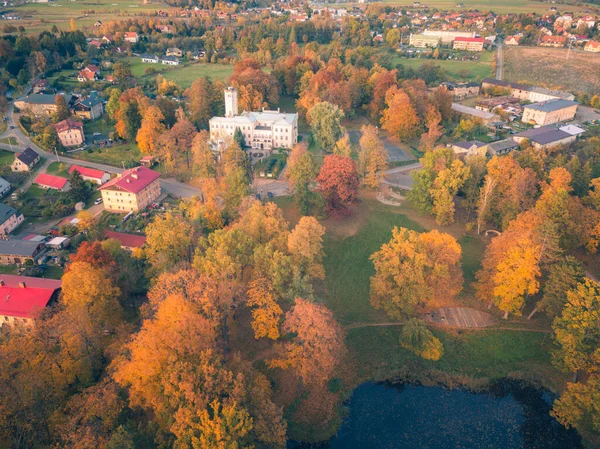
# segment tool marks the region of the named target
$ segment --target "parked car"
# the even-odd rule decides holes
[[[97,198],[94,203],[96,205],[101,204],[103,202],[103,198],[99,197],[101,198]]]

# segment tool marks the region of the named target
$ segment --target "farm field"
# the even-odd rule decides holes
[[[16,26],[23,25],[28,33],[38,33],[44,30],[49,30],[54,24],[61,30],[70,30],[70,19],[75,19],[75,24],[78,29],[93,25],[96,21],[125,20],[149,14],[159,10],[170,10],[170,6],[157,2],[146,4],[140,0],[122,0],[82,1],[57,0],[51,3],[29,3],[7,10],[21,15],[22,19],[11,23]]]
[[[494,57],[494,52],[482,52],[480,61],[466,61],[444,60],[439,60],[415,58],[404,58],[396,56],[393,63],[401,64],[407,68],[412,68],[416,70],[423,64],[427,62],[433,62],[447,72],[449,76],[456,80],[463,81],[478,81],[492,75],[492,64]]]
[[[430,7],[445,10],[462,10],[477,9],[481,11],[485,11],[492,10],[498,13],[524,13],[533,12],[542,13],[548,11],[551,6],[547,3],[523,0],[505,0],[501,1],[487,0],[466,0],[459,2],[452,0],[429,0],[421,2]],[[412,6],[414,2],[411,0],[384,0],[383,3],[397,6]],[[580,11],[585,8],[580,6],[564,5],[570,11]],[[461,8],[456,7],[457,3],[461,3],[465,6]]]
[[[504,78],[509,81],[528,83],[553,88],[559,88],[574,92],[583,91],[589,94],[597,94],[600,90],[600,54],[577,51],[571,51],[568,63],[566,59],[568,50],[555,48],[524,47],[505,48],[504,55]],[[523,61],[528,61],[524,65]]]

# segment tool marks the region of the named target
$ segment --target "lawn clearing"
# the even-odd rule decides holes
[[[15,153],[13,153],[9,151],[4,150],[0,150],[0,167],[9,166],[11,165],[15,158]]]
[[[456,80],[469,81],[479,81],[492,75],[492,64],[494,53],[490,52],[482,52],[480,61],[439,60],[420,58],[404,58],[396,55],[392,61],[396,64],[401,64],[405,67],[417,70],[423,64],[427,62],[436,64],[449,74],[449,76]]]
[[[89,152],[86,150],[68,155],[69,157],[90,162],[105,164],[117,167],[121,167],[125,164],[126,167],[133,163],[137,164],[142,155],[136,143],[124,143],[105,148],[93,150]]]
[[[11,136],[12,137],[4,138],[0,139],[0,143],[2,143],[8,145],[17,145],[18,143],[17,139],[16,138]]]
[[[207,76],[214,80],[223,80],[229,77],[233,72],[233,66],[224,64],[188,63],[177,66],[170,66],[159,64],[153,64],[143,63],[140,57],[130,57],[126,59],[130,64],[133,75],[138,79],[145,78],[155,78],[159,72],[167,79],[174,81],[183,88],[188,88],[196,79]],[[154,69],[156,73],[147,75],[145,72],[150,67]]]
[[[411,374],[417,377],[428,371],[440,371],[457,376],[465,376],[473,378],[500,378],[508,376],[543,382],[556,391],[562,388],[567,377],[552,368],[550,353],[552,346],[551,336],[545,333],[499,330],[463,331],[459,334],[453,331],[441,331],[437,329],[433,331],[444,345],[444,355],[438,362],[427,361],[402,348],[399,343],[402,326],[356,328],[349,330],[347,336],[347,344],[355,360],[360,382],[371,379],[386,379],[397,373]]]
[[[515,47],[505,48],[504,55],[504,78],[509,81],[532,84],[549,88],[562,89],[574,92],[582,91],[592,95],[597,94],[600,90],[600,54],[571,50],[568,61],[566,57],[569,50],[560,48],[526,47]],[[523,61],[528,61],[524,65]]]
[[[70,166],[71,165],[59,162],[54,161],[56,162],[53,162],[47,167],[46,172],[54,175],[68,178],[70,176],[69,171]]]

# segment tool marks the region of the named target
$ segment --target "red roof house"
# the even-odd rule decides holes
[[[34,183],[44,189],[54,189],[62,191],[66,191],[70,189],[69,179],[44,173],[43,173],[38,175],[34,181]]]
[[[114,239],[119,241],[122,248],[129,250],[136,248],[141,248],[145,244],[146,240],[146,236],[142,235],[136,235],[130,234],[107,230],[105,232],[105,236],[110,239]]]
[[[79,172],[83,179],[97,184],[101,185],[105,183],[110,179],[110,175],[104,171],[91,168],[83,167],[76,165],[72,165],[69,170],[69,173],[73,173],[75,171]]]
[[[97,80],[100,72],[100,69],[95,65],[88,65],[78,73],[78,82],[92,81]]]
[[[161,174],[146,167],[140,166],[125,171],[120,175],[106,183],[99,190],[112,189],[116,188],[132,193],[137,193],[159,178]]]
[[[118,213],[139,212],[147,207],[160,197],[161,192],[159,180],[160,174],[144,166],[140,166],[125,171],[117,177],[110,180],[98,188],[101,191],[105,210]]]
[[[0,297],[3,299],[0,302],[0,328],[3,324],[16,322],[22,319],[25,323],[36,317],[38,313],[55,300],[63,281],[57,280],[4,274],[0,276]]]

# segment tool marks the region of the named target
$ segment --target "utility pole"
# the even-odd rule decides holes
[[[571,49],[573,41],[574,40],[570,39],[568,50],[566,57],[566,60],[568,60],[570,56]]]
[[[60,163],[60,161],[56,146],[55,145],[54,150],[56,155],[57,161],[58,162]]]

